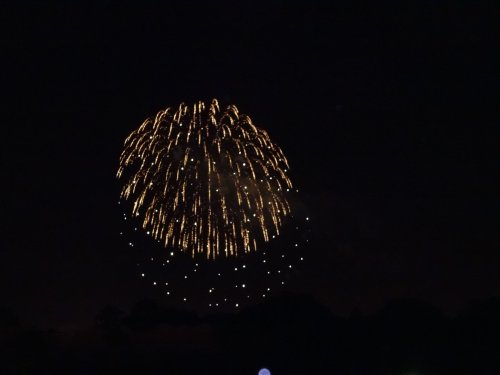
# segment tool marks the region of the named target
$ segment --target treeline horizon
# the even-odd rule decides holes
[[[116,373],[125,374],[139,373],[150,374],[257,374],[259,368],[268,367],[273,375],[326,373],[345,374],[441,374],[445,373],[472,374],[488,374],[499,373],[498,355],[500,351],[500,298],[493,298],[471,304],[455,316],[448,316],[432,305],[415,299],[400,299],[389,302],[384,308],[373,314],[352,313],[348,316],[339,316],[309,296],[287,293],[283,293],[260,304],[249,306],[235,313],[217,313],[200,315],[191,311],[164,306],[156,300],[139,300],[128,312],[112,305],[104,307],[96,313],[93,324],[70,332],[56,329],[42,329],[21,321],[8,309],[0,308],[0,369],[2,374]]]

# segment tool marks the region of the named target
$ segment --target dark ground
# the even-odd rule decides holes
[[[200,317],[193,313],[164,307],[151,300],[140,301],[128,313],[112,305],[102,309],[91,326],[72,332],[53,330],[40,330],[22,323],[6,311],[1,312],[0,370],[2,374],[218,374],[256,374],[259,368],[268,367],[273,375],[288,374],[497,374],[500,370],[497,354],[500,350],[500,301],[496,299],[472,305],[454,318],[446,317],[434,307],[415,300],[396,300],[374,315],[352,314],[348,317],[340,317],[307,296],[283,294],[263,304],[254,306],[236,314],[209,315]]]

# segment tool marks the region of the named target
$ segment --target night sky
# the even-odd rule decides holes
[[[164,3],[161,7],[103,1],[81,6],[45,5],[39,1],[0,5],[2,110],[0,202],[3,219],[0,241],[2,293],[0,303],[30,322],[41,326],[72,327],[88,323],[102,306],[117,305],[126,308],[142,298],[161,298],[154,288],[139,281],[130,252],[117,235],[122,221],[116,204],[121,189],[115,175],[124,138],[146,118],[169,106],[216,98],[225,105],[234,104],[268,132],[288,156],[292,175],[313,220],[308,260],[289,286],[295,292],[312,296],[338,314],[348,314],[354,310],[371,314],[395,298],[415,298],[435,305],[443,311],[453,315],[472,302],[500,295],[500,262],[498,222],[498,189],[493,183],[498,174],[498,103],[495,52],[494,22],[490,10],[479,3],[469,7],[422,1],[411,4],[380,3],[362,6],[342,1],[326,3],[311,1],[298,5],[284,1],[211,3],[201,6],[194,2]]]

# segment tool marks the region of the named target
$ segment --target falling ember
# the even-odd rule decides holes
[[[255,250],[260,241],[267,242],[273,236],[278,235],[284,219],[290,212],[290,206],[284,192],[293,186],[285,171],[290,169],[285,156],[279,147],[273,143],[265,131],[256,127],[247,115],[241,114],[234,104],[221,111],[215,99],[208,105],[201,101],[192,106],[181,104],[176,111],[170,108],[159,112],[155,117],[145,120],[141,126],[127,137],[121,157],[117,177],[126,179],[120,196],[132,202],[132,216],[141,218],[143,230],[166,247],[178,248],[193,255],[201,253],[213,259],[220,255],[231,256]]]

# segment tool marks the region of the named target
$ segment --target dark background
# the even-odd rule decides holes
[[[3,220],[1,242],[1,306],[24,322],[46,329],[74,330],[93,324],[96,313],[110,304],[128,310],[139,300],[158,297],[148,287],[138,283],[125,249],[117,239],[119,213],[115,207],[120,187],[114,176],[123,139],[147,117],[169,106],[217,97],[223,104],[234,104],[268,132],[287,154],[295,183],[301,189],[314,223],[308,265],[297,278],[291,292],[340,316],[375,313],[394,300],[418,300],[453,318],[474,304],[499,297],[500,266],[497,187],[493,184],[498,175],[498,112],[495,13],[486,2],[380,2],[365,4],[347,1],[290,3],[285,1],[208,3],[176,2],[149,5],[106,1],[68,6],[38,2],[1,2],[0,21],[2,109],[0,202]]]

